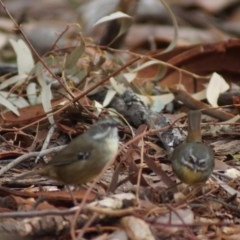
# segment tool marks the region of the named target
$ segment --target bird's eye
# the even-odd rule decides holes
[[[79,152],[77,156],[78,160],[87,160],[89,156],[89,152]]]
[[[206,159],[199,159],[198,162],[199,166],[204,167],[206,166]]]
[[[101,126],[103,127],[101,128],[106,129],[110,126],[112,126],[108,123],[106,123]]]

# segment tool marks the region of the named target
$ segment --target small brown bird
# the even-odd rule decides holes
[[[176,147],[171,157],[172,167],[174,172],[179,179],[183,182],[192,185],[205,182],[210,176],[213,170],[214,166],[214,154],[211,148],[206,144],[202,143],[201,128],[200,129],[201,117],[201,111],[197,110],[193,111],[188,111],[188,134],[187,138],[185,142]]]
[[[41,168],[33,170],[25,174],[21,174],[17,179],[28,176],[39,175],[60,181],[66,184],[80,184],[85,183],[91,180],[99,174],[104,167],[108,161],[112,160],[116,154],[118,150],[119,143],[117,126],[117,122],[110,118],[106,119],[100,120],[89,128],[86,132],[81,135],[77,137],[67,146],[56,154],[46,165]]]

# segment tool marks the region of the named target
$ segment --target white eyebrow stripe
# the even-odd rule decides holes
[[[96,134],[93,135],[93,139],[97,139],[95,140],[100,139],[101,139],[107,135],[108,135],[109,129],[106,131],[100,132]]]

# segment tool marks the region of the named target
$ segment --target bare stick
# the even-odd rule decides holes
[[[38,163],[40,156],[41,158],[40,153],[45,150],[46,150],[49,144],[51,137],[53,134],[55,129],[55,125],[53,125],[49,130],[47,135],[45,139],[41,150],[38,156],[36,157],[35,162],[36,163]]]
[[[26,153],[26,154],[19,157],[12,161],[1,169],[0,170],[0,177],[9,170],[20,163],[27,159],[32,157],[36,157],[38,156],[40,157],[53,152],[57,152],[64,148],[66,146],[59,146],[57,147],[56,147],[42,151],[38,152],[34,152]]]

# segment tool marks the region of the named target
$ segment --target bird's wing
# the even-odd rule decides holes
[[[94,148],[94,144],[93,142],[89,142],[88,137],[87,138],[84,134],[80,136],[78,136],[82,138],[81,139],[80,143],[78,137],[71,141],[65,148],[60,151],[52,158],[47,165],[58,166],[69,164],[77,161],[86,160],[90,156],[92,151]]]

